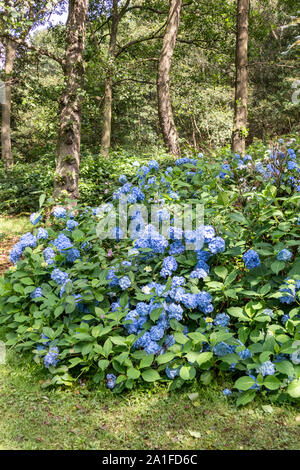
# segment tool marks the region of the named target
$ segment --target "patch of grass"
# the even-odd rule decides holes
[[[0,237],[6,238],[7,237],[11,237],[15,236],[20,235],[32,229],[32,226],[30,222],[28,217],[22,216],[11,217],[5,216],[0,216]]]
[[[136,450],[141,449],[185,450],[192,449],[299,449],[300,445],[299,407],[272,405],[268,412],[264,411],[260,402],[256,401],[243,408],[236,408],[233,400],[223,397],[220,387],[212,386],[198,389],[199,396],[195,403],[190,400],[187,393],[180,391],[169,393],[162,387],[146,390],[135,390],[119,396],[107,391],[89,391],[85,385],[66,390],[60,389],[42,389],[42,383],[46,378],[33,361],[29,363],[11,352],[6,365],[0,365],[0,449],[24,449],[28,450],[43,449],[57,450],[62,449],[88,449],[105,450],[128,449]]]

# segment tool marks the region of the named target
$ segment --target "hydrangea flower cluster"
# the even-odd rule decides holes
[[[277,255],[277,260],[282,261],[290,261],[293,255],[289,250],[285,249],[284,249],[280,251],[279,251]]]
[[[20,240],[13,247],[10,253],[9,257],[10,261],[15,264],[19,261],[26,247],[35,248],[37,243],[37,239],[34,235],[29,232],[20,237]]]
[[[41,215],[36,213],[32,213],[30,216],[30,221],[32,225],[36,225],[41,221],[42,217]]]
[[[245,265],[247,269],[252,269],[260,266],[261,263],[260,260],[258,253],[254,250],[251,249],[244,253],[243,258]]]
[[[59,359],[58,360],[59,351],[58,347],[54,346],[55,347],[50,347],[49,352],[45,355],[44,360],[44,364],[46,368],[47,368],[51,367],[49,366],[56,367],[57,364]]]
[[[280,292],[286,293],[284,294],[286,295],[282,295],[279,299],[281,303],[291,304],[297,301],[297,299],[300,300],[300,280],[296,280],[288,278],[284,281],[284,285],[280,288]]]

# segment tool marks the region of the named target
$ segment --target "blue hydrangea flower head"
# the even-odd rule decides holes
[[[57,268],[53,270],[51,274],[51,279],[57,283],[58,285],[62,285],[66,283],[69,278],[68,279],[68,274],[64,272]]]
[[[122,290],[124,290],[128,289],[131,285],[131,281],[128,276],[126,276],[122,277],[119,281],[119,286],[120,286]]]
[[[243,350],[238,352],[239,357],[243,360],[244,360],[248,359],[252,357],[252,354],[250,350],[246,348],[246,349]]]
[[[73,219],[68,219],[66,223],[67,230],[72,231],[78,226],[78,222]]]
[[[198,268],[191,272],[190,277],[190,278],[203,279],[208,276],[208,272],[201,268]]]
[[[279,251],[277,255],[277,260],[282,261],[290,261],[292,257],[292,253],[288,250],[286,249],[282,249],[284,250]]]
[[[45,355],[44,360],[44,364],[46,368],[47,368],[51,367],[49,366],[56,367],[58,360],[59,351],[57,347],[52,347],[48,350],[50,351]]]
[[[40,222],[42,218],[40,214],[34,213],[33,212],[30,216],[30,221],[32,225],[36,225]]]
[[[70,263],[74,263],[76,260],[80,258],[80,252],[76,247],[75,249],[74,247],[67,251],[66,261]]]
[[[20,242],[22,246],[24,250],[26,247],[35,248],[36,244],[37,244],[37,240],[35,236],[29,232],[26,233],[20,237],[19,244]]]
[[[112,389],[116,386],[115,385],[117,377],[113,374],[107,374],[106,377],[106,382],[107,388]]]
[[[230,322],[230,318],[228,314],[224,313],[221,313],[217,314],[214,320],[214,325],[216,326],[227,327]]]
[[[21,242],[19,242],[15,244],[10,252],[9,256],[9,260],[13,263],[16,264],[17,262],[21,257],[23,253],[23,246]]]
[[[183,308],[178,304],[174,303],[170,303],[167,308],[168,314],[169,319],[174,318],[178,321],[181,321],[183,317]]]
[[[224,239],[220,237],[216,237],[209,242],[208,247],[211,253],[214,254],[220,253],[225,251],[225,243]]]
[[[119,180],[119,181],[121,184],[125,184],[127,182],[127,178],[126,175],[120,175]]]
[[[258,372],[256,373],[260,373],[263,376],[274,375],[276,371],[274,364],[270,361],[266,361],[258,366],[256,370]]]
[[[184,253],[185,251],[185,246],[180,242],[182,241],[177,240],[170,245],[169,250],[169,254],[172,255],[179,255]]]
[[[254,250],[250,249],[243,255],[243,258],[246,268],[251,269],[261,266],[259,265],[261,264],[260,259],[258,253]]]
[[[47,239],[49,238],[49,235],[47,230],[43,228],[39,228],[37,233],[36,237],[38,240]]]
[[[72,247],[73,245],[71,241],[67,236],[62,233],[60,233],[57,238],[53,241],[53,245],[56,247],[59,252],[62,252],[67,249]]]
[[[53,212],[54,217],[57,218],[65,218],[66,216],[66,209],[62,207],[56,207]]]
[[[164,328],[158,326],[154,326],[150,329],[149,334],[150,332],[150,337],[152,341],[158,341],[163,338],[165,331],[164,333]]]
[[[161,350],[161,346],[156,342],[151,340],[145,345],[144,349],[147,354],[156,354]]]
[[[39,298],[43,296],[42,290],[41,288],[37,288],[32,292],[31,292],[30,296],[32,299]]]
[[[168,378],[172,380],[174,380],[175,377],[179,376],[180,371],[181,367],[174,368],[173,369],[171,365],[168,365],[165,370],[165,372]]]
[[[47,247],[47,248],[43,250],[43,255],[45,260],[48,265],[53,264],[54,262],[53,258],[55,258],[55,253],[53,249],[49,247]]]
[[[157,161],[155,160],[151,160],[148,165],[148,167],[150,170],[155,169],[153,170],[158,171],[159,167],[159,165]]]
[[[214,354],[220,357],[230,354],[234,352],[234,346],[229,345],[224,342],[221,342],[214,346],[213,349]]]

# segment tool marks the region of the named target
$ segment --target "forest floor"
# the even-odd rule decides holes
[[[291,450],[300,448],[300,407],[285,405],[271,404],[259,398],[245,407],[237,409],[233,397],[225,398],[222,394],[223,387],[231,387],[229,383],[205,387],[193,388],[191,392],[198,393],[197,398],[189,396],[190,391],[175,391],[169,394],[164,386],[149,389],[141,388],[119,396],[107,391],[90,390],[87,385],[83,383],[70,389],[54,389],[44,388],[47,371],[42,371],[32,360],[21,356],[13,350],[7,352],[6,364],[0,364],[0,450],[31,450],[88,449],[105,450],[128,449],[136,450],[141,449],[149,450],[228,449],[240,450],[257,449],[278,449]],[[4,271],[9,265],[8,254],[11,247],[21,233],[31,229],[27,218],[0,217],[0,271]]]

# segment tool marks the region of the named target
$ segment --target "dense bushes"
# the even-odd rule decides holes
[[[39,195],[44,194],[51,195],[53,188],[53,176],[55,169],[55,154],[46,154],[37,161],[30,162],[18,161],[13,170],[8,173],[4,173],[4,168],[0,161],[0,211],[10,213],[29,213],[38,209]],[[134,152],[126,151],[112,151],[108,159],[101,157],[88,151],[83,150],[81,163],[79,184],[80,198],[80,202],[85,204],[96,205],[109,198],[118,182],[118,177],[123,171],[130,175],[134,174],[135,168],[132,164],[138,159],[140,163],[147,162],[150,158],[154,150],[157,159],[167,165],[169,158],[162,149],[154,149],[138,156]]]
[[[299,170],[296,153],[282,144],[255,161],[250,155],[243,158],[227,153],[224,163],[213,165],[200,154],[197,159],[183,157],[162,171],[155,159],[137,168],[137,174],[129,179],[124,173],[120,178],[121,186],[112,193],[111,201],[95,209],[78,207],[77,214],[58,206],[53,212],[47,225],[42,222],[42,209],[30,217],[34,227],[33,234],[25,234],[11,251],[11,260],[17,264],[5,274],[0,287],[0,320],[8,345],[33,352],[35,361],[46,367],[52,375],[51,384],[70,384],[80,376],[85,375],[117,392],[131,388],[138,382],[167,382],[171,390],[193,380],[206,384],[229,373],[235,378],[234,391],[226,389],[223,394],[235,394],[240,405],[252,400],[258,390],[269,393],[273,400],[300,397],[300,281]],[[181,211],[185,206],[187,222],[195,221],[195,204],[203,204],[205,223],[183,231],[176,225]],[[127,203],[129,208],[129,236],[123,233],[127,227],[120,215]],[[157,210],[150,224],[143,219],[143,211],[154,205]],[[165,228],[170,215],[171,228]],[[114,227],[114,213],[118,221]]]

